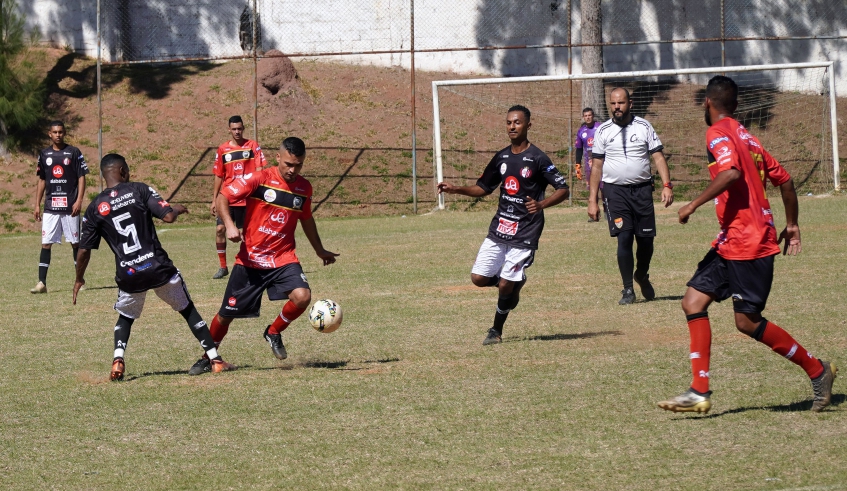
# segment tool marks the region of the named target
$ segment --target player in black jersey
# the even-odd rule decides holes
[[[85,189],[85,177],[89,172],[84,157],[78,148],[64,143],[65,129],[63,122],[54,120],[49,126],[48,134],[51,140],[51,145],[40,151],[36,173],[38,177],[36,187],[34,214],[36,221],[42,221],[42,244],[39,263],[39,280],[35,287],[30,290],[31,293],[46,293],[47,272],[51,261],[51,248],[54,243],[61,243],[62,235],[71,243],[73,256],[76,262],[79,239],[79,216]],[[43,213],[41,202],[43,196],[45,199]]]
[[[526,280],[525,269],[531,266],[544,224],[543,209],[558,204],[568,197],[569,191],[565,178],[557,169],[547,155],[527,140],[528,131],[531,126],[530,111],[525,106],[515,105],[508,110],[506,123],[511,145],[498,152],[491,160],[474,186],[457,186],[444,182],[438,184],[438,193],[459,194],[474,197],[486,196],[499,187],[500,193],[498,210],[491,222],[488,234],[480,249],[471,274],[473,284],[480,287],[497,286],[500,291],[493,325],[489,330],[483,345],[501,343],[503,326],[510,311],[518,305],[520,292]],[[549,183],[556,191],[545,200],[545,189]]]
[[[118,299],[114,308],[120,315],[114,330],[115,350],[110,378],[115,381],[123,379],[125,369],[124,356],[133,322],[141,315],[148,290],[152,290],[185,318],[191,330],[212,362],[210,367],[213,372],[233,370],[234,366],[224,361],[218,354],[208,328],[191,300],[182,277],[159,242],[152,219],[153,215],[169,224],[177,220],[178,215],[189,212],[183,205],[170,204],[148,185],[129,181],[129,168],[124,157],[110,153],[101,160],[100,169],[107,186],[89,205],[84,216],[81,241],[77,259],[76,280],[73,289],[73,303],[76,304],[78,291],[85,284],[84,275],[93,249],[99,249],[100,239],[104,238],[115,256],[116,270],[115,280],[119,288]]]

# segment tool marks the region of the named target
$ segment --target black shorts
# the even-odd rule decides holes
[[[229,206],[230,214],[237,228],[243,229],[244,223],[246,206]],[[218,214],[216,221],[216,225],[223,225],[223,221]]]
[[[729,298],[733,299],[733,308],[735,312],[758,314],[764,310],[772,285],[775,255],[751,260],[728,260],[721,257],[715,249],[711,249],[698,265],[697,270],[687,285],[705,294],[712,294],[718,302]]]
[[[250,268],[238,264],[234,266],[229,278],[218,316],[236,318],[258,317],[260,313],[262,294],[267,290],[268,297],[271,301],[287,299],[290,292],[298,288],[310,288],[300,263],[292,263],[281,267],[269,270]]]
[[[628,185],[618,185],[604,182],[603,193],[603,202],[610,233],[613,238],[623,231],[634,231],[634,235],[641,237],[656,237],[656,224],[652,192],[653,192],[652,180],[640,184]]]

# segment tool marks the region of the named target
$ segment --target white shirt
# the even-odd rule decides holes
[[[618,125],[611,119],[602,124],[595,133],[592,158],[604,159],[602,182],[621,185],[637,184],[645,182],[651,179],[650,155],[663,149],[663,146],[651,124],[642,118],[634,116],[629,125],[622,127]]]

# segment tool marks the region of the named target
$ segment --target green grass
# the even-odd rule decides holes
[[[651,274],[659,299],[621,307],[614,243],[603,224],[587,224],[584,209],[555,208],[547,212],[547,225],[519,307],[509,316],[502,345],[480,346],[494,314],[496,291],[471,287],[468,274],[491,217],[491,211],[359,219],[318,219],[325,247],[341,254],[338,264],[321,268],[305,238],[299,235],[300,255],[315,298],[333,298],[344,308],[344,325],[334,334],[319,334],[301,316],[283,336],[291,358],[278,363],[260,335],[282,305],[265,300],[261,319],[235,321],[220,352],[241,369],[230,373],[192,377],[184,374],[201,352],[180,316],[152,294],[134,327],[127,354],[127,381],[108,383],[114,321],[113,256],[106,246],[93,253],[86,292],[71,306],[72,265],[68,246],[55,246],[46,296],[27,293],[36,281],[38,236],[0,236],[0,271],[4,271],[6,306],[0,316],[0,481],[5,489],[551,489],[832,490],[844,488],[847,423],[843,378],[836,381],[833,407],[821,414],[810,413],[811,389],[803,371],[733,328],[731,304],[713,306],[712,412],[706,418],[661,412],[654,403],[684,390],[690,381],[687,330],[679,302],[687,281],[718,230],[711,206],[703,206],[685,227],[675,223],[676,206],[659,212],[656,253]],[[845,364],[846,198],[801,198],[802,255],[777,259],[776,279],[765,316],[788,330],[813,354]],[[225,283],[209,279],[217,268],[212,223],[202,226],[159,225],[161,241],[184,275],[198,309],[208,322],[219,306]],[[779,224],[784,214],[773,199]]]

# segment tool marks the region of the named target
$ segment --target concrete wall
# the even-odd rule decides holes
[[[244,53],[239,31],[244,29],[242,14],[249,3],[218,0],[153,0],[142,2],[127,0],[103,0],[103,57],[112,60],[236,57]],[[263,49],[275,48],[288,53],[400,51],[410,49],[409,0],[321,0],[309,2],[285,0],[257,0]],[[535,45],[567,42],[567,14],[564,0],[416,0],[415,47],[420,50],[454,47]],[[719,37],[720,0],[603,0],[604,40],[621,43],[667,39],[698,39]],[[806,0],[743,0],[729,3],[734,7],[727,12],[727,36],[847,35],[847,7],[842,1]],[[567,48],[527,49],[416,53],[416,68],[426,70],[450,71],[463,74],[516,75],[565,74],[568,68]],[[19,0],[29,25],[40,29],[44,40],[59,46],[67,46],[91,56],[96,56],[96,2],[92,0]],[[836,60],[837,92],[847,95],[847,79],[841,59],[847,54],[847,40],[820,39],[816,40],[726,42],[726,65]],[[605,71],[616,71],[721,66],[721,48],[719,42],[606,46],[604,50]],[[409,67],[409,54],[405,53],[342,56],[346,62]],[[579,0],[575,0],[571,20],[573,42],[579,43]],[[573,48],[573,73],[581,73],[581,48]]]

